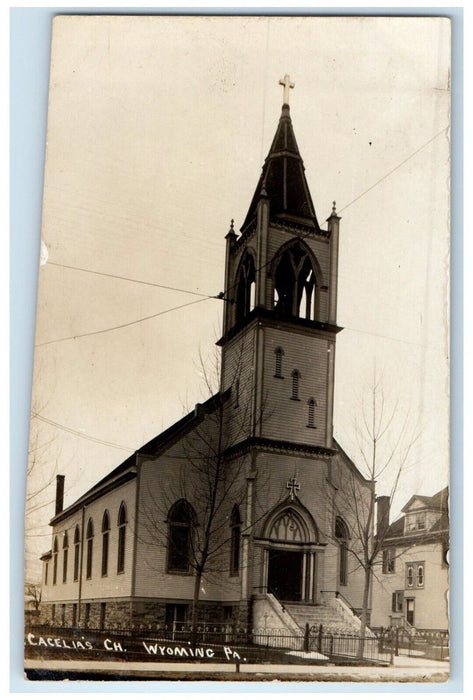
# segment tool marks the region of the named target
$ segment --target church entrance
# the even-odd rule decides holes
[[[268,591],[276,596],[279,600],[290,601],[300,601],[302,596],[302,579],[303,553],[299,551],[274,549],[269,551],[268,572]]]

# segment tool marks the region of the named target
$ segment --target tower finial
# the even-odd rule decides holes
[[[333,204],[332,211],[332,215],[336,215],[336,202],[334,199]]]
[[[289,90],[295,88],[295,83],[290,81],[290,77],[287,73],[283,79],[279,79],[279,84],[284,87],[283,96],[283,104],[289,104]]]

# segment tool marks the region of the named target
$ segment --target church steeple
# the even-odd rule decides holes
[[[256,220],[258,203],[263,195],[268,198],[270,206],[270,214],[272,218],[276,217],[301,223],[317,231],[319,227],[313,203],[305,176],[303,163],[297,144],[293,129],[288,101],[289,88],[295,85],[290,82],[289,75],[279,82],[284,86],[284,101],[278,126],[271,147],[264,163],[261,175],[244,222],[241,229],[242,233]]]

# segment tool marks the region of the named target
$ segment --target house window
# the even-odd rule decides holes
[[[88,626],[90,619],[90,611],[91,605],[90,603],[86,603],[85,606],[85,614],[84,623],[86,627]]]
[[[57,582],[57,577],[58,555],[58,544],[57,537],[54,538],[53,553],[53,584],[54,586]]]
[[[74,561],[73,580],[77,582],[79,575],[80,550],[80,533],[79,526],[76,526],[74,534]]]
[[[339,585],[347,585],[348,571],[348,550],[347,546],[349,537],[347,525],[341,517],[337,517],[335,523],[335,536],[339,543]]]
[[[408,588],[423,588],[425,583],[425,562],[414,562],[406,565],[406,583]]]
[[[61,626],[65,626],[66,616],[66,606],[65,604],[61,604]]]
[[[118,546],[117,569],[117,573],[123,573],[125,569],[125,554],[126,536],[127,514],[126,504],[123,501],[120,506],[118,517]]]
[[[280,347],[279,347],[275,349],[275,375],[273,375],[277,378],[283,378],[282,371],[282,358],[284,354],[284,350]]]
[[[105,626],[106,618],[106,603],[101,601],[100,606],[100,629],[103,630]]]
[[[402,612],[403,608],[403,591],[395,591],[392,595],[392,612],[397,613],[398,613]]]
[[[93,549],[93,541],[94,533],[93,522],[91,518],[89,518],[86,531],[87,548],[86,551],[86,578],[89,579],[92,577]]]
[[[192,526],[193,520],[191,507],[186,500],[180,500],[174,504],[169,513],[168,520],[169,525],[168,544],[168,571],[172,573],[188,573],[190,565],[190,551],[192,539]]]
[[[408,515],[407,522],[407,530],[410,532],[420,530],[425,530],[426,526],[426,512],[420,512],[418,513],[412,513]]]
[[[292,392],[291,399],[299,401],[299,386],[300,372],[297,370],[293,370],[292,375]]]
[[[101,573],[102,577],[107,576],[108,572],[109,545],[110,518],[109,517],[108,511],[105,511],[103,515],[102,524],[102,554]]]
[[[53,624],[55,623],[56,613],[56,605],[54,604],[52,604],[51,609],[51,620]]]
[[[316,401],[312,398],[310,398],[308,402],[308,420],[307,427],[311,428],[315,428],[316,427],[314,423],[314,414],[316,403]]]
[[[238,506],[236,504],[233,508],[231,516],[231,543],[230,566],[230,575],[237,575],[239,571],[240,555],[241,522],[240,514]]]
[[[77,623],[77,605],[75,602],[72,606],[72,626],[75,627],[76,627]]]
[[[47,585],[48,581],[48,571],[49,563],[47,562],[45,562],[45,569],[44,580],[44,584]]]
[[[395,572],[395,558],[396,552],[395,548],[390,548],[383,550],[382,574],[390,574]]]
[[[235,383],[235,395],[234,408],[237,408],[239,405],[240,384],[240,380],[238,378]]]
[[[64,533],[63,542],[63,583],[66,583],[67,579],[68,556],[68,539],[67,532]]]

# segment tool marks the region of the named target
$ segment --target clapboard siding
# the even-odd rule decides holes
[[[329,339],[290,331],[284,331],[274,328],[266,328],[264,332],[264,370],[263,399],[265,403],[263,414],[263,432],[266,437],[314,445],[325,445],[327,441],[327,407],[328,362]],[[295,369],[300,372],[299,387],[299,401],[292,400],[292,379],[291,374]],[[283,349],[282,366],[282,379],[275,376],[275,350],[279,347]],[[314,409],[314,428],[308,428],[308,401],[312,397],[317,403]]]
[[[57,583],[53,585],[53,563],[52,558],[48,568],[48,583],[43,588],[43,600],[50,602],[76,602],[79,595],[79,581],[73,581],[74,565],[74,532],[77,524],[81,531],[81,543],[83,547],[82,582],[81,599],[104,599],[129,596],[131,592],[133,559],[136,480],[115,488],[86,506],[84,512],[84,533],[82,533],[82,510],[77,511],[54,527],[51,547],[57,534],[59,551],[58,556]],[[118,542],[118,530],[117,523],[119,507],[122,502],[126,504],[128,522],[126,528],[125,566],[123,573],[117,573]],[[106,508],[110,517],[108,572],[106,576],[101,576],[102,564],[102,519]],[[92,565],[92,577],[86,580],[86,561],[87,543],[85,537],[89,517],[93,520],[94,531]],[[67,581],[63,584],[63,537],[66,530],[68,535],[68,554]]]

